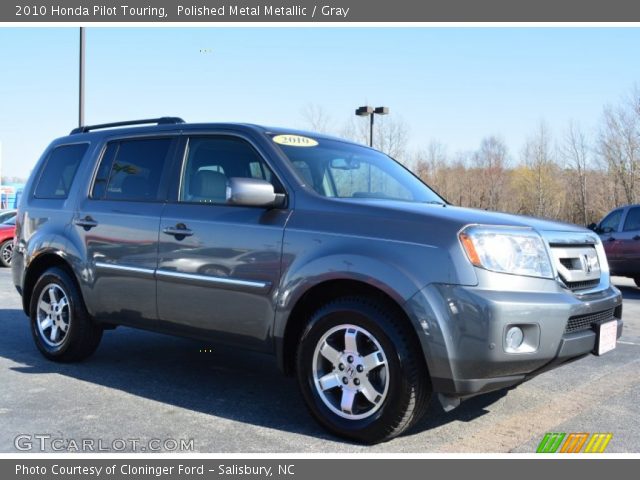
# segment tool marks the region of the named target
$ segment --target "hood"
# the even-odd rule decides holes
[[[503,226],[530,227],[537,231],[578,232],[582,233],[591,231],[577,225],[526,216],[468,208],[458,207],[450,205],[443,206],[438,204],[427,204],[397,201],[379,200],[365,202],[370,205],[390,211],[395,211],[397,215],[401,216],[403,212],[426,217],[432,220],[440,220],[457,223],[462,227],[469,224],[479,224]]]

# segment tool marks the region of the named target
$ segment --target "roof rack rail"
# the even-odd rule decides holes
[[[176,124],[185,123],[184,119],[177,117],[162,117],[158,118],[125,121],[78,127],[72,130],[70,134],[86,133],[93,130],[103,129],[117,127],[138,125],[155,124],[159,125],[166,124]]]

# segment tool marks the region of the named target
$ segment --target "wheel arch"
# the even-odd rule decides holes
[[[423,351],[419,337],[410,315],[405,311],[401,297],[378,285],[374,285],[364,280],[350,277],[344,277],[321,281],[311,286],[298,296],[286,318],[282,320],[283,324],[281,333],[276,336],[276,354],[279,366],[285,374],[292,375],[295,370],[295,358],[298,341],[308,321],[310,314],[321,306],[332,300],[340,297],[357,295],[372,298],[381,303],[390,310],[410,329],[412,339],[419,351]],[[425,364],[428,368],[427,359],[425,358]]]
[[[25,271],[25,275],[23,284],[22,297],[23,309],[26,315],[30,314],[29,310],[34,287],[41,275],[47,270],[54,267],[60,268],[66,272],[75,283],[77,288],[81,291],[79,282],[69,262],[63,256],[56,252],[50,251],[46,251],[41,253],[30,261],[28,266]]]

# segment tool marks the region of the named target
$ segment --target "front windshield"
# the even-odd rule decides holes
[[[429,203],[444,203],[443,199],[396,161],[378,151],[337,140],[315,139],[293,135],[279,135],[272,138],[294,167],[305,184],[321,195],[327,197],[357,199],[382,199]]]

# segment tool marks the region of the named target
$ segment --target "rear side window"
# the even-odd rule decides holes
[[[44,199],[67,199],[72,183],[81,160],[88,149],[88,143],[61,146],[54,149],[49,156],[41,174],[34,192],[34,197]]]
[[[169,138],[155,138],[118,141],[109,143],[100,162],[92,190],[91,197],[95,199],[146,201],[155,201],[159,200],[161,182],[170,154],[170,150],[173,140]]]
[[[623,230],[626,231],[633,231],[640,230],[640,207],[636,207],[630,209],[627,214],[624,225]]]

